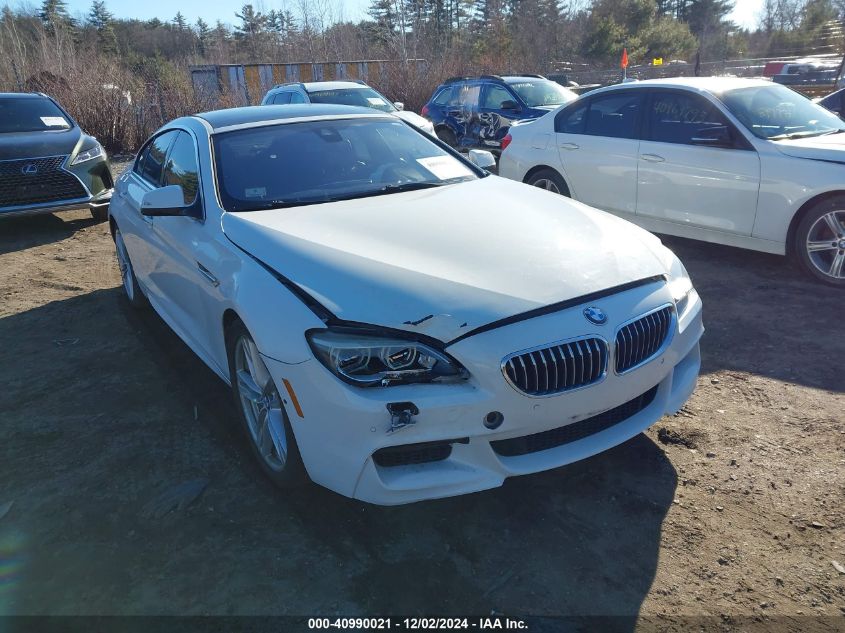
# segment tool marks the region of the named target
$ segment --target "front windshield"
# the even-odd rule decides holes
[[[770,140],[777,140],[808,137],[845,131],[845,124],[839,118],[802,95],[784,86],[773,84],[769,86],[757,86],[726,91],[720,96],[721,100],[740,122],[757,137]]]
[[[578,97],[575,93],[552,81],[536,79],[538,80],[528,80],[508,84],[510,88],[514,90],[525,103],[529,107],[558,106],[573,101]]]
[[[65,130],[72,127],[70,122],[65,115],[53,102],[46,98],[16,97],[5,97],[0,99],[0,133],[15,133],[54,130]]]
[[[390,117],[314,121],[273,125],[227,132],[213,137],[217,171],[217,186],[224,209],[228,211],[251,211],[336,201],[439,186],[479,178],[476,171],[400,120]]]
[[[368,87],[362,87],[360,88],[349,88],[330,90],[322,90],[309,92],[309,98],[312,103],[330,104],[337,104],[354,106],[369,107],[384,112],[396,112],[395,106],[373,89]]]

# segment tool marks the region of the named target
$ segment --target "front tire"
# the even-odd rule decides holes
[[[108,205],[101,205],[101,206],[90,207],[90,213],[93,219],[97,222],[103,222],[108,220]]]
[[[570,197],[570,193],[566,184],[562,177],[555,170],[546,168],[538,171],[530,176],[527,180],[527,184],[568,197]]]
[[[136,277],[121,233],[119,228],[115,228],[114,235],[115,248],[124,290],[128,301],[133,308],[138,309],[146,309],[149,305],[148,301],[140,287]]]
[[[845,195],[838,195],[815,204],[802,218],[795,233],[794,252],[804,271],[815,279],[832,286],[845,288]]]
[[[458,148],[457,147],[457,139],[455,134],[448,128],[444,128],[436,129],[436,134],[439,139],[454,149]]]
[[[289,488],[301,485],[307,478],[298,448],[279,391],[262,358],[254,341],[242,322],[236,321],[228,328],[226,339],[232,390],[238,415],[252,450],[266,476],[279,488]]]

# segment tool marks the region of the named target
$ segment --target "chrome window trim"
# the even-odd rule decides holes
[[[504,357],[500,364],[500,369],[508,385],[521,395],[530,398],[545,398],[556,397],[599,385],[606,379],[611,356],[611,348],[607,340],[599,334],[586,334],[535,346],[511,353]],[[534,394],[526,392],[513,383],[507,373],[506,366],[511,359],[535,352],[573,343],[583,340],[593,340],[591,339],[601,340],[605,347],[604,364],[601,374],[596,380],[583,385],[546,394]]]
[[[669,331],[661,346],[652,355],[633,366],[621,372],[616,371],[616,362],[613,363],[614,374],[618,376],[623,376],[651,362],[663,354],[670,345],[678,328],[678,316],[675,308],[675,304],[671,302],[667,302],[622,323],[615,329],[613,339],[613,356],[615,362],[617,350],[616,343],[617,337],[620,331],[627,326],[649,316],[667,308],[671,308],[670,317]]]

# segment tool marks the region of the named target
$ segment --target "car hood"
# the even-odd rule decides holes
[[[401,110],[393,113],[398,117],[411,124],[417,127],[424,129],[431,126],[431,123],[423,117],[413,112],[404,110]]]
[[[845,133],[800,139],[773,141],[778,150],[782,153],[792,157],[817,160],[845,163]]]
[[[74,127],[70,129],[58,130],[49,130],[20,133],[0,133],[0,160],[24,159],[49,156],[68,155],[72,153],[82,137],[82,133],[79,127]]]
[[[417,332],[448,341],[483,325],[544,306],[668,272],[664,249],[656,237],[625,221],[555,194],[490,175],[483,179],[424,190],[287,209],[223,214],[222,227],[231,242],[290,280],[341,319]]]

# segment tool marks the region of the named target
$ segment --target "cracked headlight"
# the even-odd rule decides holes
[[[346,382],[359,386],[388,386],[400,384],[432,382],[452,382],[464,379],[467,373],[458,363],[443,353],[424,343],[400,338],[383,337],[364,332],[333,330],[317,330],[307,333],[308,341],[317,358],[333,373]]]
[[[98,158],[104,155],[104,151],[101,145],[98,144],[93,147],[86,150],[80,151],[70,164],[74,165]]]

